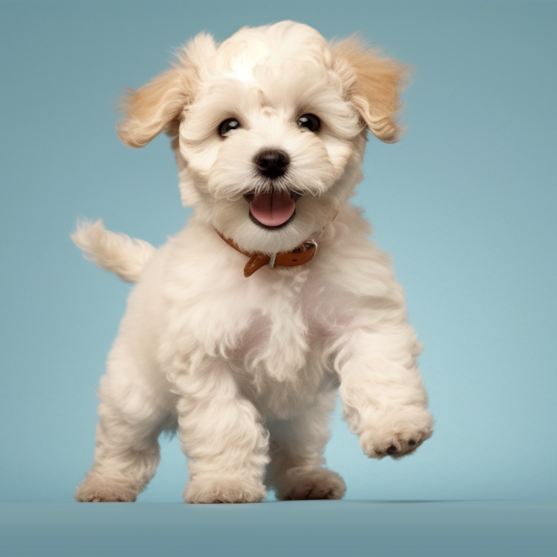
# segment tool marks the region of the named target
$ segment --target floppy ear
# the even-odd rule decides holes
[[[346,93],[357,109],[363,121],[373,134],[384,142],[391,143],[397,142],[404,130],[397,124],[396,115],[401,107],[399,103],[399,94],[408,75],[408,68],[396,60],[380,56],[377,49],[370,50],[362,40],[353,37],[331,44],[331,50],[333,57],[333,68],[342,80]]]
[[[210,35],[203,33],[197,36],[177,52],[177,59],[172,68],[164,72],[139,89],[135,90],[129,89],[120,107],[125,113],[125,118],[118,125],[117,132],[121,140],[130,147],[142,147],[149,143],[155,136],[164,131],[172,137],[176,137],[184,108],[193,102],[199,80],[198,73],[199,66],[215,51],[216,47],[214,40]]]
[[[149,143],[154,137],[164,130],[169,132],[173,135],[177,134],[177,126],[181,113],[185,106],[191,102],[191,84],[181,69],[175,68],[164,72],[138,90],[129,90],[122,104],[126,117],[118,126],[117,132],[121,140],[130,147],[142,147]]]

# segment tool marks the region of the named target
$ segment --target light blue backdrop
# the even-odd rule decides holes
[[[557,498],[556,389],[556,244],[557,6],[554,2],[376,2],[368,0],[268,1],[96,2],[1,2],[0,11],[1,365],[0,501],[68,501],[92,460],[97,385],[130,288],[84,260],[68,238],[77,217],[104,218],[107,227],[159,244],[181,228],[188,215],[180,205],[175,167],[166,136],[137,152],[121,145],[114,132],[116,101],[124,86],[137,87],[165,68],[173,48],[203,29],[222,40],[241,27],[291,18],[314,26],[328,38],[347,36],[355,31],[415,68],[414,82],[405,94],[408,134],[394,147],[370,139],[363,182],[356,200],[374,224],[376,241],[393,255],[396,274],[406,289],[411,320],[426,348],[420,362],[437,422],[436,433],[415,455],[398,462],[368,460],[338,415],[327,455],[330,464],[346,478],[351,499]],[[163,463],[142,501],[179,501],[187,475],[177,439],[163,442]]]

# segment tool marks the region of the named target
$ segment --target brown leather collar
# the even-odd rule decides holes
[[[278,266],[296,266],[304,264],[310,261],[314,256],[317,250],[317,242],[312,239],[305,242],[300,246],[289,252],[281,253],[271,256],[261,253],[252,253],[246,252],[237,246],[237,244],[231,239],[227,238],[217,231],[220,237],[229,245],[239,252],[250,258],[244,268],[244,276],[248,277],[263,266],[267,265],[271,268]]]

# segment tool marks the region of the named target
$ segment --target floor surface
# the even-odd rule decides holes
[[[249,505],[196,505],[153,503],[71,504],[0,504],[0,556],[13,557],[32,555],[41,556],[148,556],[172,555],[313,556],[366,556],[388,552],[389,556],[397,555],[458,557],[463,556],[517,556],[540,557],[557,555],[557,503],[544,502],[444,501],[383,502],[379,501],[306,501],[302,502],[271,502]]]

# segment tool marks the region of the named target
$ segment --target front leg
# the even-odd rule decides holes
[[[399,325],[378,326],[371,329],[357,329],[344,336],[335,363],[341,381],[340,390],[346,418],[352,432],[358,435],[363,450],[370,458],[381,458],[388,455],[398,458],[414,451],[433,434],[433,419],[427,408],[427,395],[415,359],[421,349],[414,332],[407,322]]]
[[[253,405],[239,394],[235,381],[225,364],[214,364],[195,373],[179,375],[173,379],[175,390],[179,394],[178,411],[179,433],[182,449],[191,461],[188,466],[190,478],[184,493],[184,501],[190,503],[240,503],[259,502],[267,496],[262,480],[264,468],[268,461],[268,434],[262,425],[259,414]]]

